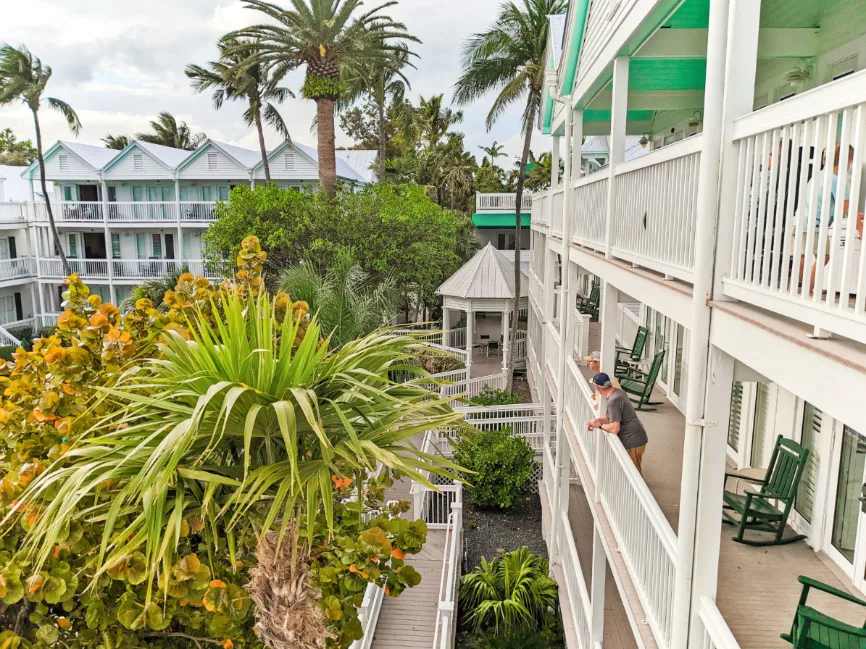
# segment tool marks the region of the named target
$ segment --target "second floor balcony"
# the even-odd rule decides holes
[[[516,194],[512,193],[476,193],[476,213],[503,213],[514,212],[516,207]],[[522,198],[521,209],[522,213],[526,213],[530,211],[532,207],[532,194],[525,193]]]
[[[84,280],[105,280],[112,279],[118,281],[151,279],[164,277],[171,273],[185,270],[197,276],[202,276],[212,279],[219,279],[225,276],[219,265],[202,260],[135,259],[131,260],[76,259],[68,259],[71,272],[79,274]],[[39,259],[39,276],[45,278],[63,279],[65,276],[60,258]]]
[[[156,201],[112,202],[64,201],[59,203],[52,203],[52,212],[56,222],[61,223],[81,224],[110,223],[164,223],[168,222],[207,223],[215,221],[216,201]],[[47,223],[48,217],[44,204],[39,204],[34,213],[33,206],[22,203],[13,208],[0,204],[0,222],[7,213],[24,222],[35,217],[37,222]]]

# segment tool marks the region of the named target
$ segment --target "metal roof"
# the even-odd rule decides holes
[[[59,141],[64,147],[79,157],[86,163],[96,170],[100,170],[110,163],[116,157],[122,152],[102,146],[97,146],[68,141]]]
[[[343,159],[337,154],[336,161],[336,167],[337,177],[363,183],[369,182],[365,178],[357,172]],[[318,165],[318,156],[317,149],[293,141],[292,146],[311,158],[316,165]]]
[[[257,166],[263,160],[260,152],[213,140],[208,141],[213,144],[218,148],[223,150],[250,171]]]
[[[489,243],[437,289],[437,294],[466,299],[514,299],[514,264],[503,253]],[[522,272],[520,297],[528,296],[528,276]]]
[[[378,157],[378,150],[336,150],[336,157],[343,160],[357,173],[370,183],[374,182],[376,173],[373,167]]]
[[[554,69],[558,69],[560,59],[562,54],[564,43],[567,18],[566,14],[558,14],[548,16],[549,20],[549,36],[553,45],[554,63]]]
[[[174,169],[181,165],[195,151],[190,151],[146,142],[139,140],[134,140],[134,143],[140,148],[148,153],[169,168]]]

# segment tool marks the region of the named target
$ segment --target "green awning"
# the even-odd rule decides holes
[[[477,228],[513,228],[515,224],[514,213],[475,213],[471,219]],[[529,229],[531,217],[530,213],[521,213],[521,226]]]

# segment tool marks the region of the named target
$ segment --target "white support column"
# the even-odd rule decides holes
[[[600,351],[601,355],[600,364],[600,369],[612,377],[614,375],[615,363],[616,333],[618,312],[618,290],[607,281],[603,281],[601,287],[600,319],[601,323],[601,330]]]
[[[609,173],[605,235],[605,254],[607,258],[612,258],[612,245],[613,221],[616,214],[616,166],[624,160],[627,116],[629,66],[630,57],[618,57],[614,60],[613,73],[613,86],[611,112],[611,123]]]
[[[697,572],[715,571],[718,563],[718,545],[712,546],[704,533],[706,552],[716,552],[713,557],[702,553],[702,563],[696,563],[696,542],[699,513],[699,492],[706,476],[702,476],[702,457],[705,451],[711,464],[720,443],[717,437],[726,435],[727,428],[721,431],[709,416],[707,397],[708,386],[709,340],[711,312],[709,302],[713,299],[716,229],[720,195],[719,181],[723,138],[729,137],[725,122],[738,117],[732,110],[743,107],[742,94],[753,92],[755,77],[750,72],[756,65],[761,3],[750,0],[711,0],[708,34],[703,136],[696,206],[695,263],[686,406],[686,425],[677,538],[677,556],[674,592],[671,649],[685,649],[688,645],[698,646],[700,638],[689,639],[690,620],[697,617],[698,609],[692,608],[694,579],[705,589],[709,583],[715,595],[715,576],[708,580],[698,577]],[[719,486],[707,486],[714,495]],[[752,64],[741,60],[746,53]],[[704,445],[711,436],[716,443]],[[712,513],[717,516],[721,510],[719,506]],[[743,70],[738,68],[741,62],[747,67]]]
[[[551,500],[551,509],[554,514],[552,518],[551,539],[552,562],[556,563],[560,561],[558,550],[561,532],[560,530],[563,492],[562,485],[562,475],[569,470],[570,459],[564,430],[565,377],[567,350],[565,344],[569,323],[570,309],[566,307],[571,302],[568,241],[569,237],[564,234],[560,248],[561,270],[561,280],[559,294],[559,335],[560,345],[556,371],[556,380],[559,387],[556,404],[556,450],[555,457],[557,477],[554,481],[554,494]],[[574,119],[570,97],[564,97],[566,113],[564,140],[566,147],[564,161],[564,174],[565,190],[563,196],[563,213],[562,217],[563,233],[571,232],[571,171]],[[578,129],[582,132],[582,112],[580,113]]]
[[[601,533],[598,524],[593,524],[593,538],[590,593],[591,616],[590,625],[590,634],[592,647],[601,646],[603,639],[606,579],[607,575],[607,560],[601,537]]]
[[[116,292],[115,287],[111,237],[108,218],[109,214],[109,207],[107,185],[104,179],[101,179],[102,207],[105,245],[106,249],[106,259],[110,296],[110,301],[113,305],[117,306]]]
[[[510,331],[509,320],[510,310],[506,310],[502,312],[501,336],[502,334],[502,347],[501,351],[503,359],[502,364],[503,372],[506,372],[508,368],[507,365],[508,353],[510,346],[509,335]]]
[[[704,426],[700,463],[694,556],[694,565],[700,569],[693,569],[689,646],[700,647],[699,605],[702,597],[715,598],[717,586],[718,568],[722,522],[721,516],[727,455],[727,434],[729,425],[731,393],[733,383],[734,359],[717,348],[711,346],[706,389],[706,419],[713,424]]]
[[[451,332],[452,325],[451,318],[451,310],[443,305],[442,316],[442,344],[447,347],[451,345],[453,335]]]
[[[181,261],[181,267],[185,261],[191,261],[184,258],[183,249],[183,236],[181,210],[180,197],[180,186],[179,179],[175,178],[175,195],[177,238],[177,249],[175,252],[175,257]]]
[[[466,365],[467,373],[467,377],[469,379],[472,360],[474,333],[474,321],[475,317],[473,311],[467,309],[466,314],[466,341],[467,361]],[[471,309],[471,305],[467,308]]]
[[[550,208],[552,211],[552,191],[556,190],[559,186],[560,147],[560,137],[553,135],[552,140],[551,175],[551,191]]]

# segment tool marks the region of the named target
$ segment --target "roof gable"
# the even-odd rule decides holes
[[[188,169],[207,152],[216,152],[227,158],[230,162],[236,166],[238,171],[250,172],[255,166],[256,162],[261,160],[260,154],[249,150],[213,140],[208,139],[197,149],[189,155],[186,158],[177,168],[178,174]]]
[[[514,299],[514,263],[489,243],[438,288],[437,293],[441,295],[466,299]],[[526,273],[522,272],[526,281],[521,281],[520,297],[528,296]]]

